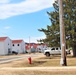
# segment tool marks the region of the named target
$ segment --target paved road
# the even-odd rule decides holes
[[[7,58],[0,58],[0,64],[13,61],[22,59],[26,59],[30,57],[39,57],[40,55],[36,53],[37,54],[27,54],[19,56],[14,56],[10,57],[10,56]]]

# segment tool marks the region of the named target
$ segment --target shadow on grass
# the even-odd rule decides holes
[[[48,61],[34,61],[34,63],[38,64],[42,64]]]
[[[38,59],[44,60],[48,59],[52,59],[52,56],[47,57],[48,56],[42,57]]]
[[[69,55],[68,54],[67,58],[76,58],[76,57]]]
[[[37,61],[33,61],[32,64],[29,64],[26,66],[31,67],[40,66],[41,65],[47,62],[47,61],[38,60],[40,61],[35,60]]]

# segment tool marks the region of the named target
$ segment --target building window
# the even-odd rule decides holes
[[[19,47],[19,44],[18,45]]]
[[[12,52],[11,51],[9,47],[8,50],[8,54]]]
[[[14,47],[14,44],[13,45]]]

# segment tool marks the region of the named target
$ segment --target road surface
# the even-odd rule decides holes
[[[27,54],[19,56],[11,56],[10,58],[10,56],[6,58],[0,58],[0,64],[9,62],[18,60],[22,59],[26,59],[30,57],[35,57],[35,58],[40,56],[40,54],[39,53],[33,54],[34,53],[30,54]]]

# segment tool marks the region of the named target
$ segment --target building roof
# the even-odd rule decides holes
[[[12,40],[12,43],[20,43],[24,40]]]
[[[4,41],[9,37],[0,37],[0,41]]]

